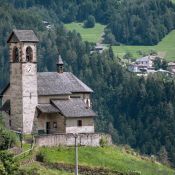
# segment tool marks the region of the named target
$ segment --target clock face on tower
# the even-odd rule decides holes
[[[26,65],[26,72],[32,72],[32,66],[30,65]]]

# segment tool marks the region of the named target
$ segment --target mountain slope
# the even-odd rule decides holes
[[[139,174],[146,175],[173,175],[175,172],[174,170],[163,165],[155,161],[154,158],[150,158],[141,156],[132,150],[114,146],[115,147],[96,147],[98,148],[90,147],[80,147],[79,150],[79,157],[80,175],[81,173],[81,165],[82,167],[83,165],[85,170],[86,168],[85,167],[90,168],[95,171],[98,172],[98,168],[103,168],[107,169],[111,171],[117,171],[122,173],[125,175],[126,171],[130,175],[134,172],[137,172],[134,174],[139,175]],[[74,163],[74,148],[66,148],[60,147],[50,148],[44,147],[46,148],[40,148],[40,155],[42,155],[44,159],[44,161],[43,165],[47,166],[49,168],[60,167],[60,168],[57,169],[61,169],[62,168],[59,166],[65,167],[69,165],[73,165]]]

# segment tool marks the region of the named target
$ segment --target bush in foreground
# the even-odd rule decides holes
[[[8,130],[1,125],[0,126],[0,150],[4,150],[12,147],[15,146],[16,142],[17,142],[17,138],[16,134]]]

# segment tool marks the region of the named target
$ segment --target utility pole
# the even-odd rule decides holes
[[[78,134],[74,134],[75,140],[75,175],[78,175],[78,147],[77,142]]]
[[[23,132],[21,128],[19,135],[21,146],[21,150],[23,147]]]

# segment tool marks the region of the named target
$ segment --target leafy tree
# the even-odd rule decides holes
[[[155,69],[157,70],[161,68],[161,63],[162,65],[161,60],[161,59],[157,57],[157,59],[156,57],[154,61],[153,61]]]
[[[163,59],[163,60],[160,58],[158,57],[153,61],[154,65],[154,66],[156,70],[160,69],[167,70],[168,65],[167,61]]]
[[[93,28],[95,25],[95,20],[94,16],[90,15],[91,16],[88,16],[87,20],[84,21],[84,27],[89,28]]]

